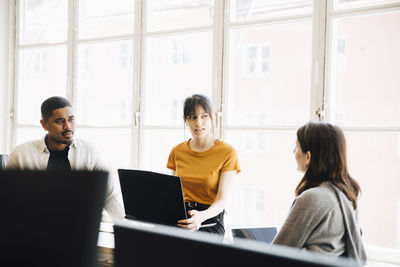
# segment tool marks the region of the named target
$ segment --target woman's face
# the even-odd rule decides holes
[[[306,171],[309,164],[311,155],[309,151],[305,152],[307,153],[302,152],[300,145],[297,139],[296,140],[296,145],[294,150],[293,151],[294,155],[295,153],[295,157],[297,164],[297,170],[304,172]]]
[[[212,122],[210,115],[205,111],[201,105],[196,106],[196,113],[187,117],[185,122],[186,122],[192,134],[193,138],[200,138],[208,135],[211,134]]]

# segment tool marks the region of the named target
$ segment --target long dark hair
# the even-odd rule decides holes
[[[346,147],[345,137],[342,130],[337,126],[322,122],[311,122],[299,128],[297,132],[297,139],[303,153],[310,151],[311,157],[309,165],[303,177],[297,186],[295,192],[297,196],[308,189],[319,186],[322,182],[329,181],[341,190],[353,204],[354,208],[357,209],[357,199],[361,191],[359,184],[351,177],[347,170]]]

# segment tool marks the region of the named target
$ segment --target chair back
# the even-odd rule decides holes
[[[6,154],[0,154],[0,171],[5,169],[8,159],[8,155]]]

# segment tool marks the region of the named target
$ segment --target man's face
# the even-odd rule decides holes
[[[48,133],[48,137],[50,142],[54,142],[54,143],[70,145],[73,141],[75,128],[75,124],[73,112],[71,107],[66,106],[66,107],[61,108],[53,110],[51,117],[46,120],[42,119],[41,122],[42,126]]]

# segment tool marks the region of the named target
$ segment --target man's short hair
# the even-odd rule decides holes
[[[45,121],[49,119],[51,117],[53,110],[61,108],[68,106],[68,107],[72,107],[70,103],[66,98],[57,96],[54,96],[47,99],[42,103],[41,108],[41,113],[42,117]]]

